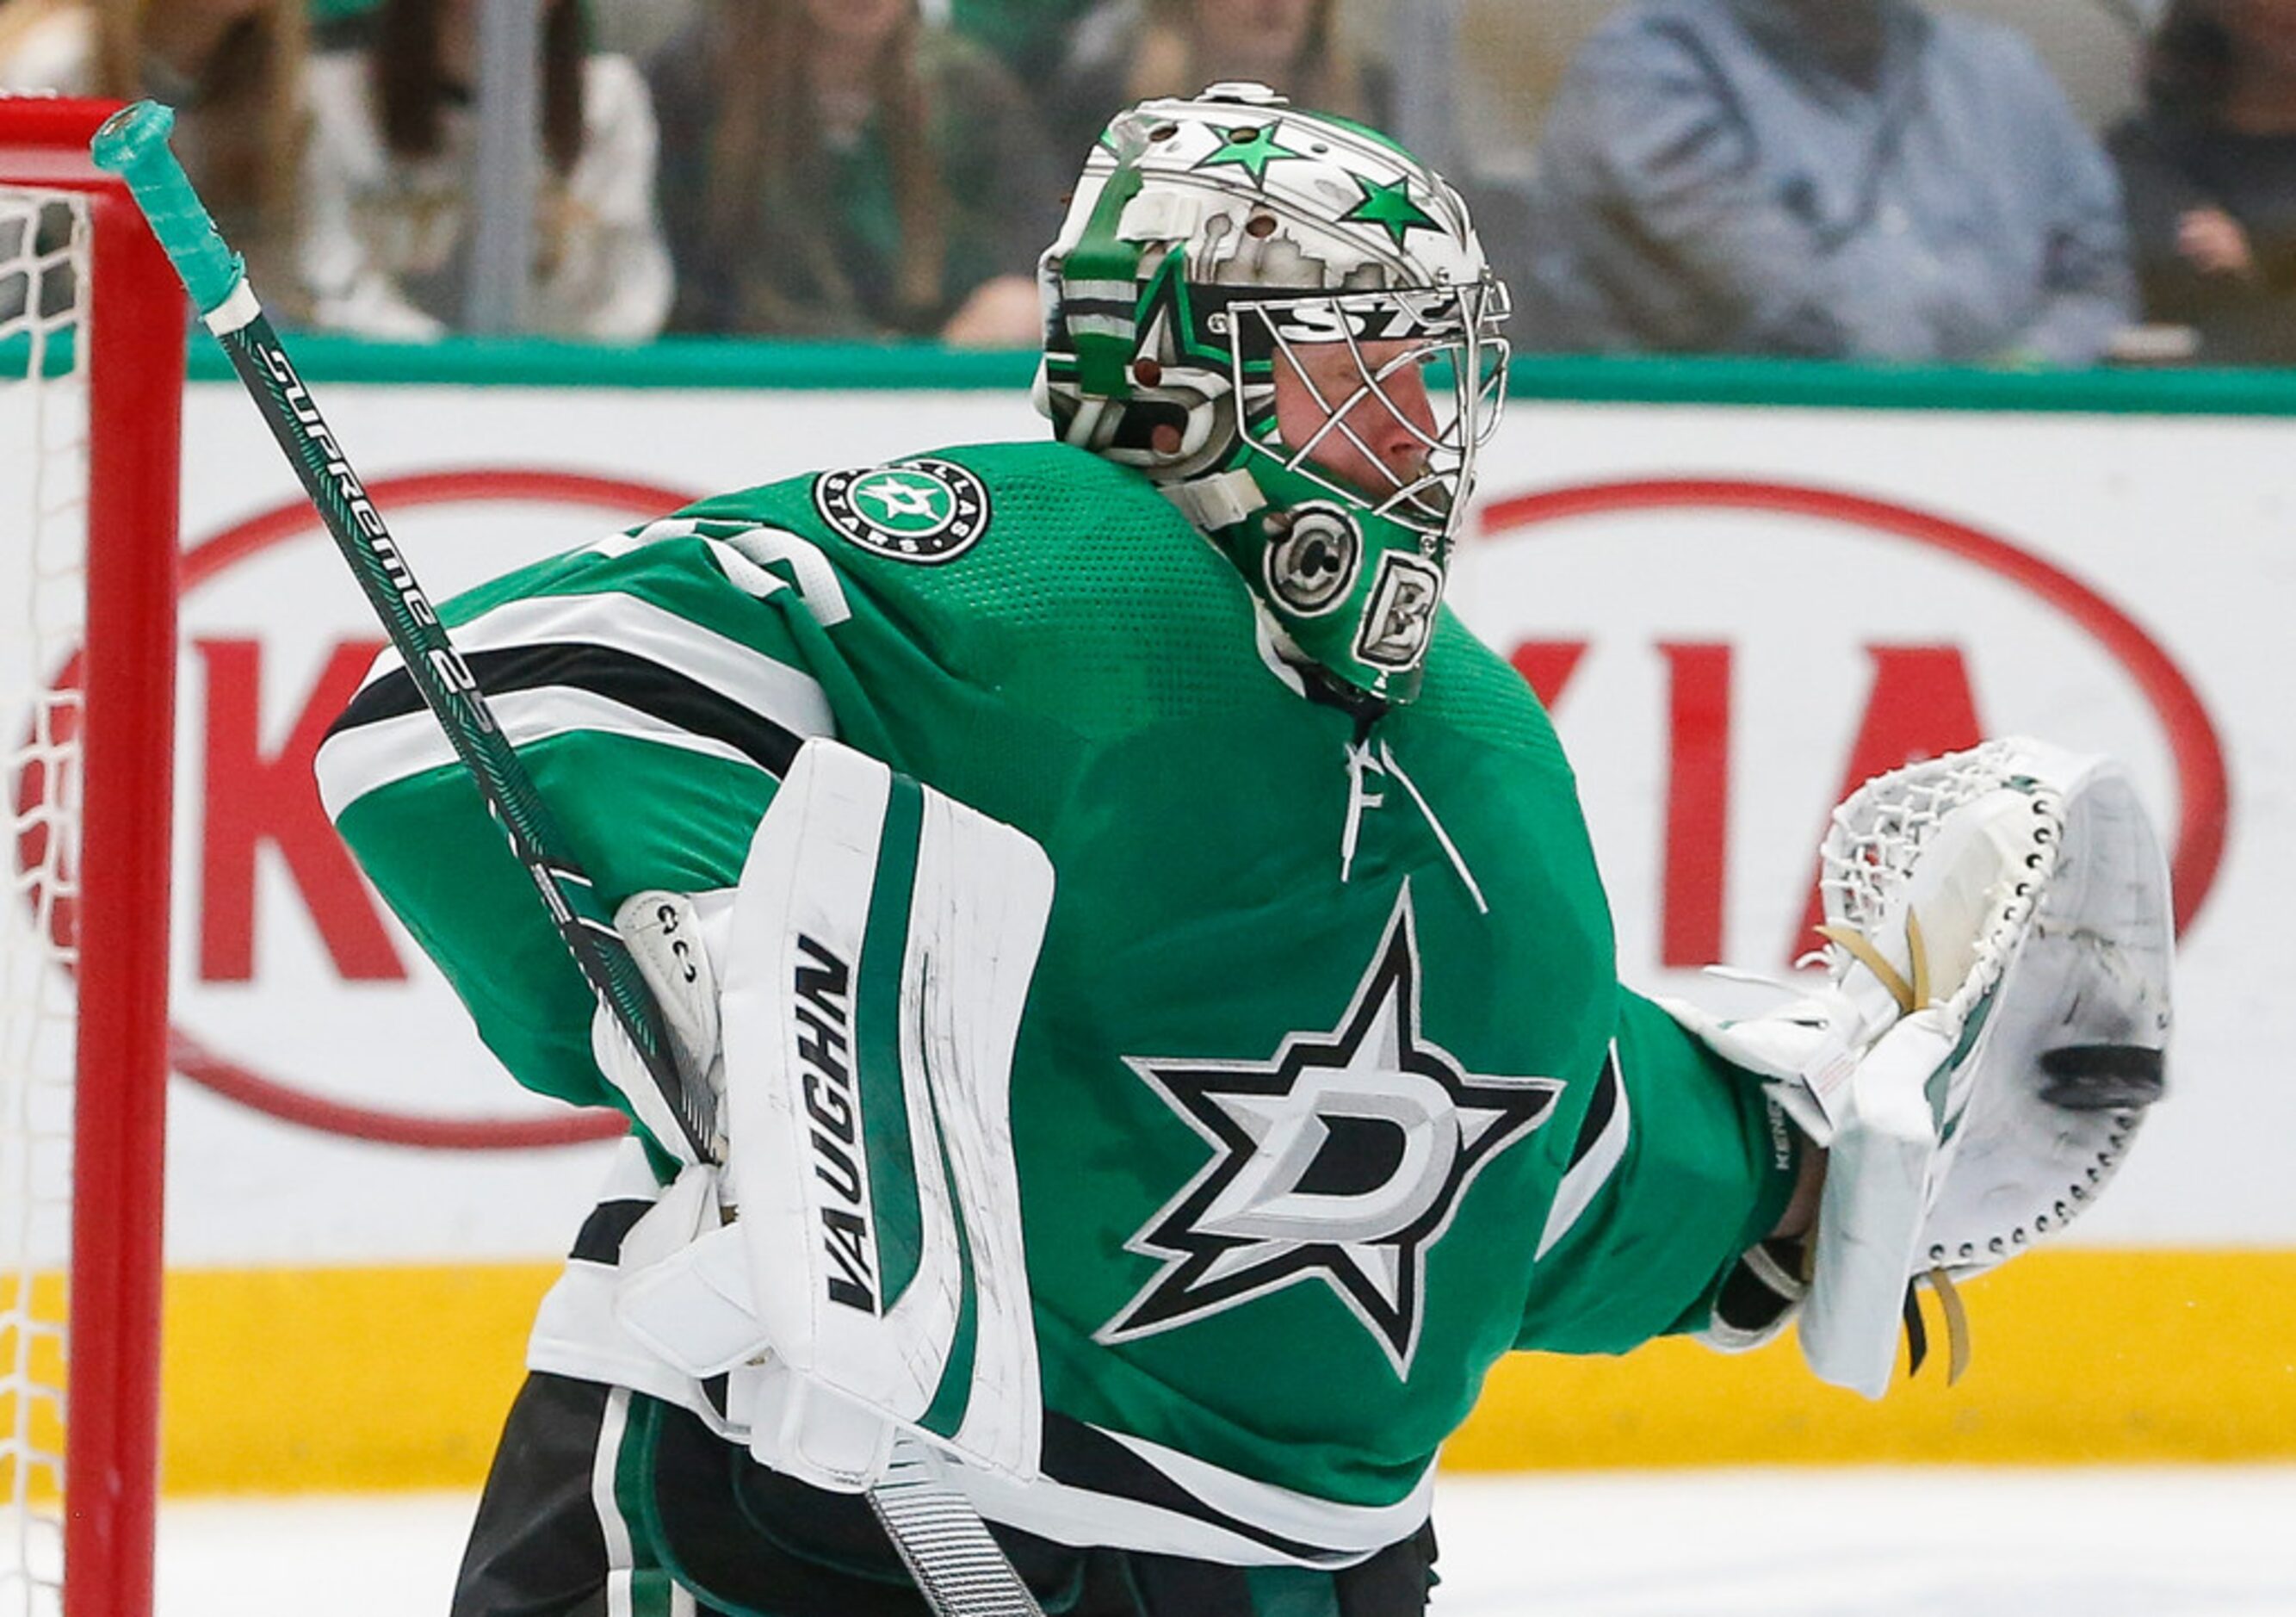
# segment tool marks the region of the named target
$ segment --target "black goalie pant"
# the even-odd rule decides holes
[[[686,1412],[621,1390],[539,1373],[529,1375],[511,1411],[478,1511],[454,1597],[454,1617],[930,1617],[865,1500],[808,1488],[758,1467]],[[1337,1574],[1289,1568],[1241,1569],[1168,1556],[1105,1549],[1078,1550],[999,1527],[995,1534],[1051,1617],[1422,1617],[1433,1578],[1431,1527]]]

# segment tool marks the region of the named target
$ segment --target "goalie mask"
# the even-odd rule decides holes
[[[1063,440],[1146,472],[1241,571],[1260,607],[1290,647],[1357,697],[1399,703],[1415,694],[1480,447],[1496,424],[1505,389],[1505,291],[1488,270],[1461,198],[1440,176],[1383,136],[1341,119],[1298,111],[1259,85],[1220,85],[1195,99],[1148,102],[1117,117],[1089,159],[1062,232],[1040,266],[1047,336],[1037,399]]]

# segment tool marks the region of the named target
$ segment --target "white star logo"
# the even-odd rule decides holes
[[[1418,1336],[1425,1253],[1447,1231],[1464,1191],[1486,1164],[1547,1120],[1564,1085],[1555,1079],[1472,1076],[1419,1031],[1419,963],[1407,886],[1349,1009],[1331,1032],[1288,1034],[1269,1062],[1132,1059],[1129,1063],[1217,1153],[1127,1247],[1166,1262],[1157,1276],[1096,1334],[1105,1342],[1160,1333],[1298,1282],[1323,1280],[1381,1343],[1398,1377],[1406,1375]]]
[[[855,498],[873,500],[880,505],[882,518],[914,517],[931,519],[940,516],[940,502],[947,497],[937,486],[909,483],[885,476],[855,489]]]

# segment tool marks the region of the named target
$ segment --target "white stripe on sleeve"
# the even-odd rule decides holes
[[[318,750],[316,769],[323,806],[334,820],[362,796],[396,781],[459,762],[458,755],[430,711],[421,710],[330,736]],[[612,700],[584,691],[555,686],[504,694],[489,702],[504,736],[515,747],[579,731],[629,736],[758,768],[757,762],[731,743],[700,735]]]

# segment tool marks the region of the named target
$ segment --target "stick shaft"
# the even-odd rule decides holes
[[[558,827],[528,769],[503,733],[474,678],[265,316],[258,311],[244,325],[215,333],[279,445],[286,454],[421,694],[463,761],[590,986],[627,1032],[668,1103],[695,1157],[707,1158],[715,1124],[707,1085],[685,1080],[676,1066],[655,1000],[611,922],[611,910]]]
[[[227,250],[165,141],[172,119],[161,107],[138,103],[108,122],[95,142],[96,161],[122,174],[316,508],[404,661],[408,674],[463,763],[594,994],[630,1038],[696,1159],[707,1160],[715,1131],[714,1098],[705,1082],[680,1074],[654,997],[611,922],[611,910],[553,818],[523,762],[501,731],[480,690],[247,284],[239,258]]]
[[[715,1100],[705,1082],[679,1074],[654,998],[594,886],[565,842],[527,769],[500,730],[480,689],[247,285],[242,262],[225,244],[165,142],[173,118],[147,102],[116,115],[96,139],[97,163],[122,175],[340,550],[422,696],[472,776],[592,988],[638,1049],[698,1160],[708,1160],[715,1131]],[[898,1437],[902,1474],[871,1490],[872,1504],[936,1617],[1042,1617],[1037,1605],[964,1495],[933,1477],[913,1436]]]

